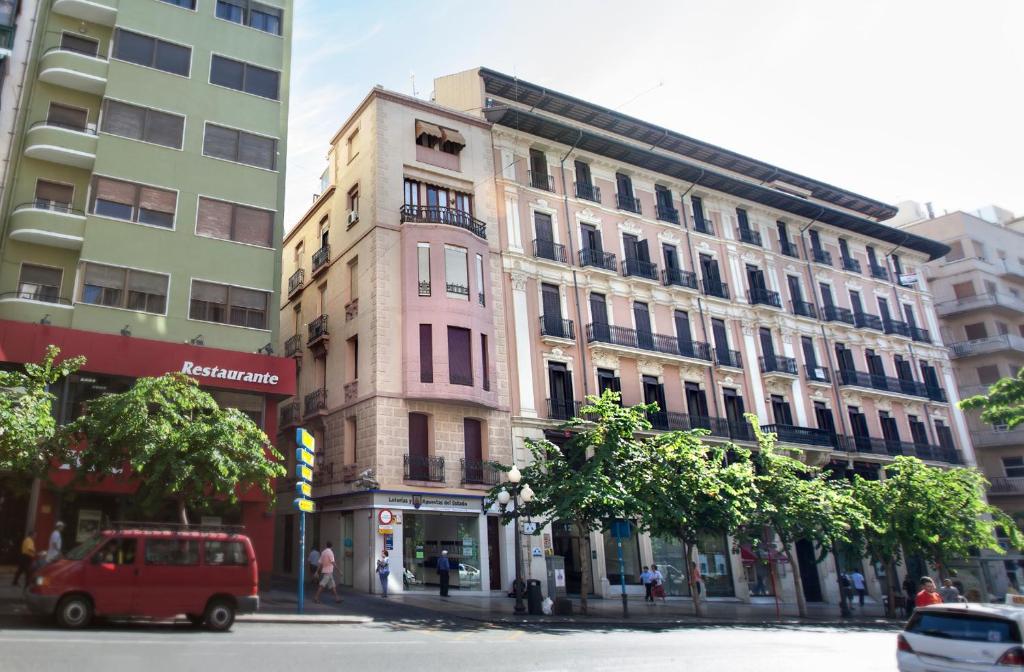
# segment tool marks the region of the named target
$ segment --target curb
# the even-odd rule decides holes
[[[342,616],[303,614],[272,614],[256,613],[258,614],[240,615],[236,618],[236,622],[253,623],[296,624],[325,625],[363,625],[375,622],[373,618],[354,616]]]

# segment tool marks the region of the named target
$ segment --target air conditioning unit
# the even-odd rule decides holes
[[[351,224],[358,222],[359,218],[358,212],[353,210],[353,211],[349,213],[348,218],[348,223]]]

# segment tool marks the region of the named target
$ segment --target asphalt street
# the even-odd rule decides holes
[[[791,626],[744,627],[722,626],[653,630],[548,627],[526,629],[450,621],[380,621],[365,625],[301,625],[238,623],[230,633],[217,634],[194,629],[186,624],[114,624],[71,632],[36,624],[0,629],[0,669],[4,672],[74,671],[79,672],[179,672],[214,669],[218,672],[311,669],[401,670],[432,671],[506,669],[548,671],[575,670],[599,671],[684,670],[690,672],[721,671],[827,669],[831,672],[878,672],[895,670],[895,632],[886,630]]]

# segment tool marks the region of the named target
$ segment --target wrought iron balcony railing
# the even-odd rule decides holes
[[[315,274],[327,266],[331,256],[330,246],[327,244],[323,244],[321,248],[314,253],[312,257],[312,272]]]
[[[816,249],[812,248],[812,258],[814,262],[825,265],[832,266],[832,254],[826,250],[820,248]]]
[[[638,277],[651,280],[659,280],[658,268],[656,264],[651,262],[635,259],[628,258],[623,260],[622,267],[624,276],[633,277]]]
[[[759,363],[761,372],[766,373],[781,373],[796,376],[798,372],[796,360],[793,358],[777,355],[763,356],[759,358]]]
[[[600,188],[592,184],[576,182],[575,187],[576,197],[598,203],[601,203],[601,195]]]
[[[674,268],[669,268],[662,271],[663,283],[667,286],[677,286],[697,290],[697,280],[695,272]]]
[[[859,328],[865,328],[883,331],[882,319],[879,316],[863,312],[853,312],[855,326]]]
[[[741,352],[724,348],[714,348],[714,362],[722,366],[726,366],[736,368],[743,368]]]
[[[859,260],[851,257],[842,257],[842,265],[844,270],[856,273],[862,273],[862,268]]]
[[[594,267],[615,272],[617,269],[616,256],[612,253],[608,253],[598,249],[584,248],[579,251],[579,262],[581,267]]]
[[[486,485],[491,486],[496,485],[501,481],[502,471],[495,467],[493,463],[485,461],[469,460],[461,457],[460,464],[463,484]]]
[[[655,209],[656,211],[656,218],[661,221],[664,221],[676,224],[680,223],[679,211],[676,209],[669,206],[656,205]]]
[[[618,209],[623,210],[637,214],[642,214],[641,204],[639,199],[627,194],[616,194],[616,205]]]
[[[304,269],[299,269],[291,275],[288,281],[288,295],[290,296],[304,285],[305,275]]]
[[[706,343],[683,341],[674,336],[664,335],[601,323],[592,323],[587,325],[587,340],[591,343],[597,342],[651,351],[670,355],[700,359],[711,362],[710,347]]]
[[[779,293],[765,288],[752,288],[748,293],[748,299],[751,304],[760,305],[765,305],[778,308],[781,308],[781,301]]]
[[[410,480],[443,483],[445,482],[445,462],[444,457],[423,457],[406,454],[403,456],[404,480]]]
[[[780,251],[783,255],[795,258],[800,258],[799,249],[797,245],[791,242],[785,241],[780,241]]]
[[[740,241],[746,243],[758,246],[762,246],[762,238],[759,232],[750,229],[738,228],[738,237]]]
[[[486,224],[469,213],[455,208],[435,206],[411,205],[407,204],[401,207],[400,215],[403,222],[444,224],[464,229],[481,238],[486,239]]]
[[[303,416],[307,417],[326,407],[326,388],[319,388],[305,395],[303,406]]]
[[[855,318],[853,312],[848,309],[833,305],[824,305],[822,308],[823,317],[825,321],[835,322],[839,322],[851,325],[855,325]]]
[[[535,188],[551,192],[555,192],[553,176],[545,172],[535,171],[529,171],[529,185]]]
[[[575,340],[574,324],[572,320],[566,319],[553,315],[552,316],[542,315],[540,318],[540,325],[541,335],[556,338]]]
[[[817,318],[817,310],[813,303],[800,300],[791,301],[791,308],[794,315],[802,316],[812,318]]]
[[[329,335],[328,324],[328,318],[327,314],[322,314],[308,324],[307,331],[308,335],[307,340],[307,345],[311,345],[321,340]]]
[[[566,250],[564,245],[558,244],[553,241],[540,239],[533,240],[534,256],[538,258],[546,259],[563,263],[567,263]]]
[[[708,280],[702,280],[701,283],[702,290],[705,295],[726,299],[730,299],[728,284],[720,281]]]

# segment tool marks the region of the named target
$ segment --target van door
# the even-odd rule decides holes
[[[84,573],[84,588],[93,595],[96,615],[129,615],[133,613],[138,576],[137,553],[137,539],[118,537],[110,539],[91,555],[86,562]]]
[[[163,617],[189,613],[200,613],[205,605],[205,591],[196,584],[202,570],[199,564],[199,540],[170,537],[166,538],[148,538],[144,540],[143,563],[140,569],[140,577],[136,596],[138,613],[146,616]]]

